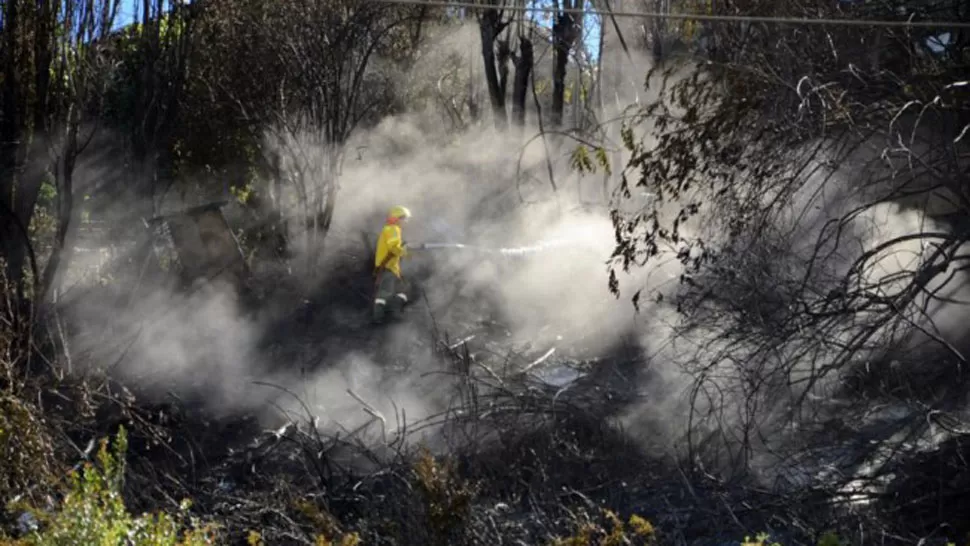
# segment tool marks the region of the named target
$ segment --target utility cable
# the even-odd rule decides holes
[[[429,7],[481,9],[495,9],[512,12],[550,13],[550,14],[565,13],[619,17],[630,17],[719,22],[754,22],[805,25],[827,25],[883,27],[932,28],[970,28],[970,22],[954,21],[933,21],[848,19],[730,15],[689,14],[652,12],[634,12],[597,9],[558,9],[554,7],[536,6],[520,6],[514,5],[498,6],[465,1],[425,0],[369,0],[378,3]]]

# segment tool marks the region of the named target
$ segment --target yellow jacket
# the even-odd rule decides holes
[[[401,277],[400,259],[407,256],[407,251],[403,245],[403,239],[401,226],[390,224],[385,224],[378,239],[375,257],[375,272],[383,267],[395,274],[399,279]]]

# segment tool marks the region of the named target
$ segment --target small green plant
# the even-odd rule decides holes
[[[611,164],[606,149],[602,147],[596,147],[593,151],[591,156],[589,149],[585,145],[579,144],[573,151],[570,157],[570,167],[581,174],[589,174],[596,173],[598,169],[603,169],[607,175],[612,174]]]
[[[334,516],[311,501],[301,499],[294,502],[294,508],[310,522],[316,532],[314,540],[315,546],[356,546],[361,542],[358,533],[344,533],[338,521]],[[340,537],[335,540],[327,537]]]
[[[782,546],[777,542],[767,542],[771,536],[766,533],[762,532],[757,535],[753,540],[749,536],[745,536],[744,540],[742,541],[741,546]]]
[[[193,518],[188,518],[188,529],[183,532],[183,520],[191,504],[184,500],[176,517],[164,512],[134,516],[127,511],[121,492],[125,470],[124,456],[127,449],[127,434],[122,426],[115,439],[113,449],[109,449],[107,440],[102,440],[95,463],[87,463],[79,470],[72,471],[68,477],[68,487],[62,503],[55,512],[50,513],[28,506],[14,506],[32,514],[40,522],[39,529],[18,540],[4,543],[13,546],[54,546],[84,544],[92,546],[126,544],[141,546],[199,546],[215,543],[215,526],[202,524]]]
[[[477,487],[459,476],[451,461],[438,462],[428,450],[424,449],[413,467],[414,481],[424,500],[429,525],[435,537],[444,544],[449,543],[449,537],[463,526],[469,514],[471,503],[477,493]]]
[[[55,474],[54,469],[54,458],[52,442],[47,428],[38,416],[39,412],[30,402],[17,395],[9,393],[0,393],[0,499],[17,498],[37,486],[51,483]]]
[[[240,187],[234,185],[230,187],[230,194],[237,200],[240,205],[246,205],[252,197],[255,191],[251,183],[248,183],[244,186]]]
[[[264,542],[262,536],[259,532],[254,530],[250,530],[247,535],[247,546],[264,546]]]
[[[316,535],[314,541],[314,546],[360,546],[360,539],[358,533],[349,533],[347,534],[342,534],[340,538],[336,542],[328,538],[323,534]],[[247,536],[247,542],[248,546],[266,546],[261,534],[258,531],[250,530]]]
[[[576,529],[570,537],[554,539],[549,546],[621,546],[635,544],[653,544],[656,539],[656,532],[652,524],[641,516],[633,515],[625,522],[613,511],[604,509],[602,513],[605,525],[592,521],[588,517],[578,524]]]
[[[315,546],[359,546],[360,542],[360,539],[357,533],[351,533],[342,536],[342,538],[335,542],[322,535],[317,536],[314,543]]]
[[[837,534],[831,531],[827,531],[821,536],[817,542],[817,546],[842,546],[842,543]]]

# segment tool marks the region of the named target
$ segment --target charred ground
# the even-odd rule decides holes
[[[177,382],[124,388],[124,377],[97,386],[98,408],[83,427],[52,406],[73,445],[81,446],[124,425],[131,432],[124,494],[133,510],[175,509],[180,499],[192,498],[194,514],[225,525],[224,540],[242,544],[254,529],[270,544],[308,543],[315,533],[357,532],[367,544],[535,544],[574,532],[587,516],[609,528],[601,510],[608,509],[625,518],[634,513],[654,523],[661,541],[715,545],[766,529],[785,542],[810,541],[829,528],[885,528],[864,510],[846,512],[829,489],[797,491],[769,488],[745,478],[727,480],[671,457],[663,431],[640,430],[638,442],[615,420],[651,393],[635,385],[663,383],[662,375],[650,380],[651,366],[636,342],[623,342],[604,353],[586,354],[576,348],[521,373],[546,353],[546,346],[515,346],[499,315],[490,315],[482,298],[449,297],[447,309],[435,308],[423,297],[409,307],[402,322],[377,328],[368,323],[367,301],[372,279],[360,267],[369,261],[369,248],[355,242],[331,247],[333,275],[309,296],[275,276],[256,280],[266,291],[247,305],[245,315],[267,326],[255,345],[254,361],[271,363],[244,376],[224,378],[219,401],[233,395],[250,402],[232,410],[212,403],[211,385]],[[394,393],[401,383],[437,402],[424,418],[385,413],[390,405],[366,397],[376,392]],[[354,396],[353,365],[331,378],[338,386],[314,397],[305,387],[319,383],[328,366],[346,361],[375,363],[379,371],[366,379],[368,391]],[[553,385],[534,374],[550,366],[582,370],[573,381]],[[901,532],[913,532],[931,506],[917,500]],[[421,473],[422,448],[442,460],[434,473]],[[911,462],[922,476],[936,459]],[[414,291],[433,290],[419,272]],[[959,451],[957,443],[938,452],[943,459]],[[340,405],[343,416],[327,415]],[[363,418],[346,419],[348,410]],[[349,428],[329,417],[355,424]]]
[[[0,496],[7,535],[22,536],[33,512],[43,525],[21,543],[93,543],[131,531],[126,511],[159,510],[176,514],[183,499],[192,499],[191,515],[220,524],[222,542],[260,544],[530,544],[616,544],[630,542],[719,545],[764,533],[784,544],[924,544],[966,541],[966,351],[968,210],[968,43],[966,2],[662,2],[666,10],[731,16],[721,21],[573,15],[594,3],[557,2],[548,21],[531,13],[534,2],[493,1],[469,11],[369,0],[229,0],[136,2],[135,19],[118,22],[121,0],[0,1],[0,253],[4,283],[0,305]],[[216,279],[181,280],[145,239],[144,219],[211,201],[231,201],[232,231],[251,276],[240,293]],[[403,202],[418,212],[408,240],[470,244],[473,248],[417,253],[410,265],[413,301],[403,321],[374,329],[368,323],[372,241],[387,209]],[[527,256],[493,250],[539,243],[565,240],[565,246]],[[794,24],[735,20],[738,15],[828,19]],[[97,441],[115,435],[129,442],[113,462]],[[82,484],[70,483],[71,469],[86,470]]]

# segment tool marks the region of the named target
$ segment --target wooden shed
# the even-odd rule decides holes
[[[201,282],[219,282],[226,283],[238,289],[243,287],[249,275],[243,252],[222,211],[228,200],[194,207],[180,211],[161,215],[145,220],[146,225],[152,233],[155,254],[163,268],[176,273],[185,287]]]

